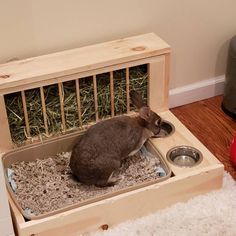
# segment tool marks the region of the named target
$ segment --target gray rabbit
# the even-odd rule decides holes
[[[119,179],[114,177],[113,173],[118,170],[121,165],[121,161],[130,156],[138,152],[147,139],[160,132],[161,118],[146,105],[143,102],[140,94],[135,91],[130,91],[130,97],[132,102],[139,110],[139,115],[134,117],[124,115],[99,122],[92,126],[83,134],[73,148],[70,163],[70,167],[74,176],[82,183],[90,185],[95,185],[100,187],[111,186],[115,184]]]

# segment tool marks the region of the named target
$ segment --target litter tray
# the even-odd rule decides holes
[[[22,208],[16,198],[15,194],[12,189],[8,181],[8,178],[6,173],[8,168],[14,163],[18,162],[27,161],[33,161],[37,159],[42,159],[54,156],[59,153],[71,151],[73,146],[78,138],[80,134],[71,134],[64,137],[56,138],[52,140],[48,141],[43,144],[32,145],[15,150],[8,153],[2,157],[3,161],[3,165],[5,170],[5,174],[7,186],[9,192],[11,197],[21,213],[25,218],[29,220],[38,219],[53,215],[57,213],[64,212],[67,210],[83,206],[100,200],[105,199],[130,191],[150,185],[163,181],[167,179],[171,176],[171,171],[168,165],[161,155],[151,142],[148,141],[145,145],[147,151],[152,154],[160,160],[160,165],[165,171],[166,175],[152,180],[147,181],[131,186],[117,190],[115,190],[105,194],[93,197],[89,199],[67,206],[61,208],[47,213],[37,215],[27,214]]]

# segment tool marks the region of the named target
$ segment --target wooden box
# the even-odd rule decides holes
[[[152,33],[137,36],[104,43],[18,61],[0,65],[0,99],[1,111],[0,115],[1,127],[0,137],[1,141],[0,148],[4,168],[8,167],[9,161],[7,157],[14,161],[14,153],[18,153],[27,149],[36,159],[38,151],[51,145],[49,153],[54,153],[70,149],[73,142],[69,142],[80,130],[67,135],[65,114],[63,103],[63,83],[71,80],[75,81],[77,97],[79,105],[79,80],[89,76],[93,77],[95,116],[95,122],[99,121],[99,116],[97,110],[98,105],[97,98],[96,75],[108,72],[110,76],[111,117],[115,116],[113,103],[114,99],[113,82],[113,72],[122,69],[126,70],[127,113],[131,115],[129,104],[129,68],[144,64],[148,65],[148,83],[147,96],[150,107],[164,119],[172,123],[175,128],[175,132],[167,137],[158,139],[154,138],[149,140],[149,144],[158,151],[171,171],[171,176],[163,181],[153,183],[133,189],[125,190],[121,193],[98,199],[83,205],[40,218],[27,221],[23,215],[9,193],[9,201],[16,234],[21,235],[76,235],[101,229],[103,225],[111,227],[123,221],[140,217],[154,212],[180,201],[186,201],[192,197],[222,187],[223,165],[215,158],[168,109],[170,62],[170,47],[161,38]],[[58,85],[58,95],[60,103],[61,113],[62,134],[57,137],[50,137],[46,140],[42,140],[31,137],[31,129],[28,114],[25,92],[30,89],[39,88],[42,102],[43,120],[47,133],[47,116],[43,87],[53,84]],[[21,95],[25,125],[25,131],[29,138],[24,147],[16,147],[13,143],[8,121],[7,111],[4,96],[19,91]],[[203,159],[200,164],[193,167],[181,167],[174,165],[167,160],[166,155],[170,149],[180,145],[186,145],[196,148],[202,153]],[[77,115],[81,120],[81,113]],[[56,146],[61,148],[51,148]]]

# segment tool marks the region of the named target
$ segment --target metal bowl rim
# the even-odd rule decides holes
[[[172,148],[167,152],[166,157],[169,162],[174,165],[182,168],[190,168],[194,167],[198,165],[202,162],[203,158],[203,156],[201,152],[201,151],[194,147],[186,145],[179,145],[181,146],[176,146]],[[190,149],[188,150],[194,151],[199,154],[199,159],[196,161],[194,165],[190,166],[181,166],[177,164],[173,161],[172,160],[170,157],[171,152],[172,152],[177,149],[182,149],[180,148],[186,149]]]
[[[157,137],[154,136],[154,138],[158,138],[160,139],[168,137],[171,135],[175,132],[175,126],[170,122],[166,120],[162,120],[162,123],[165,123],[171,126],[172,129],[171,132],[166,135],[162,137],[158,137],[158,134]]]

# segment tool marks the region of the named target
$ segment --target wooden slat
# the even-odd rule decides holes
[[[42,109],[44,122],[44,126],[46,135],[49,135],[48,129],[47,118],[46,107],[45,100],[44,91],[43,87],[40,87],[40,93],[41,99]]]
[[[164,89],[163,94],[164,100],[163,109],[168,109],[169,107],[169,90],[170,74],[170,67],[171,57],[170,53],[168,53],[164,55],[165,59],[165,67],[164,80],[163,78],[164,82]]]
[[[76,91],[77,103],[78,113],[79,125],[82,126],[82,122],[81,111],[80,94],[80,92],[79,79],[76,79],[75,81],[76,87]]]
[[[14,225],[15,235],[20,235],[21,228],[20,225],[25,223],[25,220],[23,216],[15,204],[15,202],[14,202],[8,192],[8,202],[10,207],[12,220]]]
[[[131,112],[130,111],[130,96],[129,95],[130,89],[129,84],[130,86],[129,75],[129,68],[126,68],[126,93],[127,97],[126,95],[127,103],[127,113]]]
[[[151,108],[153,110],[156,112],[165,111],[163,110],[168,110],[168,98],[169,94],[168,81],[165,80],[169,77],[165,77],[166,73],[165,74],[166,65],[165,58],[166,57],[162,56],[162,60],[159,60],[155,62],[149,63],[148,70],[148,76],[149,74],[148,81],[148,104]]]
[[[22,85],[25,85],[33,82],[43,81],[48,79],[91,70],[113,65],[141,59],[148,57],[161,55],[170,51],[170,46],[152,32],[148,34],[140,35],[99,44],[65,51],[42,56],[35,57],[23,60],[16,61],[0,65],[0,89]]]
[[[24,91],[21,91],[22,102],[24,115],[25,120],[26,132],[28,137],[30,137],[30,128],[28,116],[27,107],[25,93]]]
[[[0,95],[7,94],[24,90],[27,90],[36,88],[50,85],[57,84],[60,82],[64,82],[74,80],[81,78],[89,77],[95,75],[105,73],[122,69],[150,63],[155,62],[159,59],[160,61],[163,56],[155,56],[153,57],[143,58],[143,59],[132,61],[128,61],[124,63],[95,69],[72,74],[48,79],[40,81],[35,80],[31,80],[30,83],[20,84],[22,83],[14,83],[14,86],[11,86],[0,89]]]
[[[0,110],[1,108],[0,117],[0,122],[1,126],[0,139],[1,140],[0,145],[0,152],[3,152],[12,148],[12,143],[10,131],[9,126],[7,113],[5,103],[4,96],[0,95]]]
[[[114,111],[114,82],[113,71],[111,71],[110,74],[110,91],[111,105],[111,117],[114,117],[115,112]]]
[[[96,75],[93,75],[93,81],[94,95],[94,99],[95,111],[96,121],[100,120],[99,119],[98,111],[98,107],[97,92],[97,86]]]
[[[59,94],[60,106],[61,115],[62,127],[62,131],[65,132],[66,130],[65,114],[64,111],[64,94],[63,83],[58,83]]]

